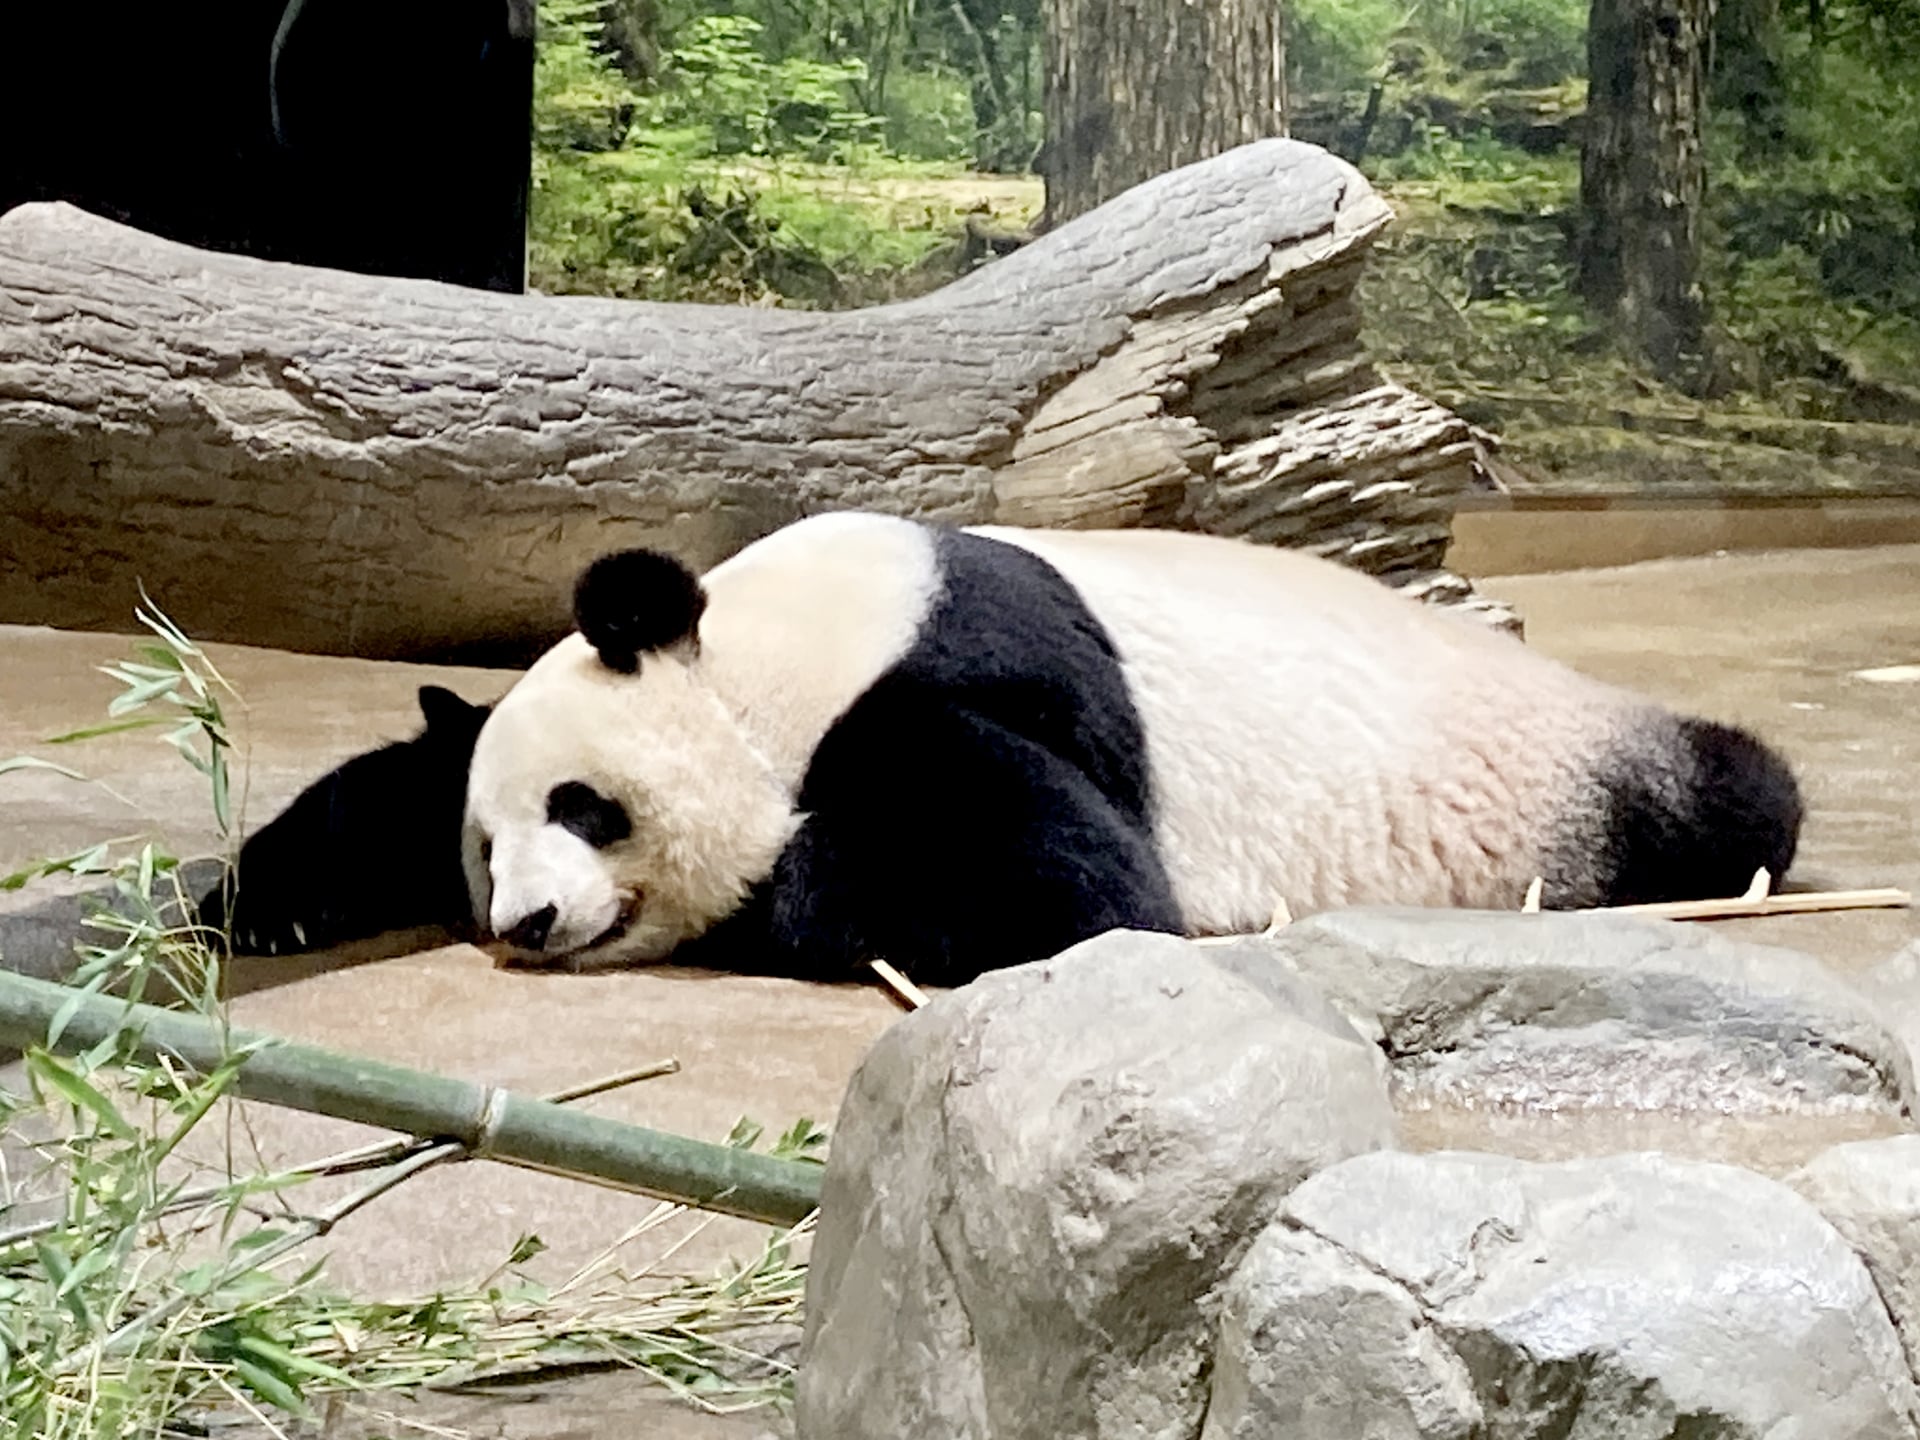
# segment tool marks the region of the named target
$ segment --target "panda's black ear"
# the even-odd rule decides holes
[[[422,685],[418,692],[418,702],[428,730],[437,737],[445,736],[450,738],[455,734],[476,736],[491,707],[468,702],[451,690],[437,685]]]
[[[607,667],[622,674],[636,671],[640,656],[694,636],[708,599],[697,577],[679,561],[658,552],[636,549],[609,554],[592,563],[578,580],[573,600],[576,625]]]

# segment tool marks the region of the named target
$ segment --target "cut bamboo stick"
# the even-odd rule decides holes
[[[1701,920],[1877,908],[1902,908],[1912,905],[1911,893],[1894,887],[1843,891],[1783,893],[1754,897],[1744,896],[1713,900],[1661,902],[1601,908],[1583,913],[1625,915],[1682,920]]]
[[[870,960],[868,965],[908,1011],[924,1007],[928,1002],[928,996],[899,970],[887,961],[879,959]]]
[[[1911,893],[1895,888],[1769,894],[1771,875],[1764,869],[1757,872],[1746,891],[1738,896],[1706,900],[1674,901],[1599,907],[1561,913],[1622,915],[1679,920],[1707,920],[1878,908],[1902,908],[1912,905]],[[1279,929],[1278,915],[1275,923],[1264,932],[1189,937],[1192,943],[1204,946],[1226,945]],[[1544,881],[1537,876],[1529,885],[1519,913],[1540,913]]]
[[[422,1137],[455,1140],[478,1157],[588,1180],[686,1205],[785,1226],[797,1223],[818,1206],[821,1167],[647,1129],[486,1086],[216,1025],[204,1017],[98,996],[22,975],[0,972],[0,1042],[22,1048],[44,1044],[53,1017],[72,1009],[53,1049],[71,1055],[119,1034],[128,1037],[135,1052],[151,1059],[164,1056],[206,1075],[235,1053],[251,1051],[233,1083],[240,1096]]]

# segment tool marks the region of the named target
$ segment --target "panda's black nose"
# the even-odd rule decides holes
[[[525,916],[500,937],[511,946],[524,951],[537,952],[544,949],[557,915],[556,905],[551,903]]]

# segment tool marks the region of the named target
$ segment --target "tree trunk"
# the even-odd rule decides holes
[[[1281,0],[1046,0],[1045,170],[1047,225],[1071,219],[1161,172],[1215,155],[1243,143],[1288,133]]]
[[[1623,341],[1648,358],[1663,377],[1680,381],[1704,375],[1708,368],[1705,329],[1707,311],[1699,277],[1701,220],[1706,180],[1703,147],[1705,92],[1715,0],[1592,0],[1589,36],[1589,100],[1582,150],[1582,234],[1579,281],[1588,304],[1611,323]]]
[[[985,0],[950,0],[950,12],[973,53],[974,72],[970,82],[970,98],[975,120],[974,168],[992,174],[1025,170],[1033,152],[1027,136],[1027,117],[1015,104],[996,32],[998,6]]]
[[[1747,156],[1763,160],[1778,156],[1787,143],[1789,104],[1784,64],[1780,0],[1720,0],[1714,25],[1710,101],[1716,110],[1736,113],[1740,118],[1743,151]]]
[[[1362,353],[1353,285],[1389,210],[1350,166],[1298,142],[1268,141],[1162,177],[931,296],[863,311],[822,313],[495,294],[226,257],[155,239],[63,206],[25,206],[0,219],[0,621],[124,629],[139,580],[196,637],[381,657],[520,660],[565,631],[569,580],[585,560],[619,545],[654,544],[704,566],[802,514],[855,506],[953,521],[1072,526],[1183,525],[1310,547],[1453,600],[1468,589],[1441,569],[1455,497],[1477,477],[1475,436],[1450,412],[1381,380]]]

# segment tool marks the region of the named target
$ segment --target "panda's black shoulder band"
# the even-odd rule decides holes
[[[637,549],[608,554],[593,562],[580,576],[574,593],[574,617],[579,630],[607,667],[622,674],[637,670],[640,656],[694,636],[708,599],[697,577],[679,561],[655,551]]]

